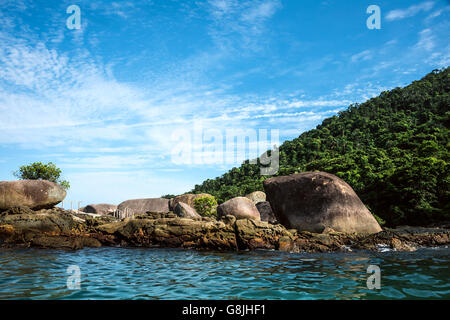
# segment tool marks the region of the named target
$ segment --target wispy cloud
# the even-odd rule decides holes
[[[227,0],[209,0],[207,9],[210,13],[213,23],[209,32],[216,45],[223,50],[245,48],[248,50],[256,50],[260,49],[258,36],[266,29],[265,23],[282,7],[280,0],[265,0],[249,1]],[[238,36],[237,40],[232,36]],[[236,44],[241,43],[241,45]]]
[[[361,52],[352,56],[351,57],[351,62],[367,61],[368,60],[372,59],[372,52],[369,50],[365,50]]]
[[[430,11],[434,6],[436,4],[432,1],[427,1],[421,3],[417,5],[413,5],[405,9],[398,9],[387,12],[386,19],[389,21],[399,20],[407,18],[412,17],[423,11],[424,12]]]
[[[433,33],[431,29],[425,29],[419,33],[419,40],[415,47],[418,49],[423,49],[427,51],[432,51],[435,46]]]
[[[109,3],[85,0],[80,2],[82,9],[82,31],[65,30],[65,3],[59,3],[58,8],[34,14],[32,2],[2,1],[0,41],[0,147],[4,150],[16,149],[27,157],[26,161],[44,158],[57,162],[69,175],[76,197],[86,197],[101,190],[110,200],[187,191],[190,184],[202,180],[199,175],[183,181],[180,176],[197,169],[208,178],[217,175],[200,166],[182,170],[171,162],[170,155],[176,141],[171,141],[171,134],[178,129],[191,130],[195,122],[202,122],[205,130],[216,129],[223,133],[228,129],[251,128],[280,129],[281,140],[293,138],[305,130],[313,128],[323,119],[345,108],[353,102],[361,102],[399,84],[404,73],[414,69],[414,75],[432,66],[448,64],[450,50],[442,40],[448,32],[441,10],[430,1],[388,14],[391,20],[401,19],[429,10],[429,24],[418,26],[406,36],[390,42],[388,38],[363,47],[343,39],[330,50],[330,38],[325,35],[305,35],[303,30],[292,30],[298,16],[282,11],[289,23],[279,25],[282,7],[298,5],[278,0],[219,0],[184,2],[175,1],[167,2],[129,1]],[[1,156],[2,168],[17,165],[16,155],[7,151]],[[175,179],[158,177],[156,171],[174,175]],[[292,43],[309,36],[315,38],[300,45]],[[317,29],[324,22],[318,16]],[[229,168],[216,166],[217,171]]]

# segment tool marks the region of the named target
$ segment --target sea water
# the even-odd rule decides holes
[[[295,254],[273,251],[231,252],[208,252],[177,249],[127,248],[101,247],[73,251],[38,249],[0,249],[0,299],[450,299],[450,248],[421,249],[414,252],[369,252],[365,251],[338,253]],[[379,267],[380,288],[368,289],[368,278],[374,275],[368,269],[370,265]],[[79,277],[79,287],[73,287],[73,277]]]

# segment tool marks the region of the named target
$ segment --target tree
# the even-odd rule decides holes
[[[55,164],[51,162],[45,164],[41,162],[34,162],[33,164],[21,166],[18,171],[14,172],[13,171],[13,175],[19,179],[40,180],[47,180],[58,184],[66,190],[70,188],[70,183],[66,180],[61,180],[61,169],[57,168]]]
[[[216,199],[212,196],[205,196],[194,199],[194,207],[198,214],[202,216],[212,216],[216,217],[217,215],[217,203]]]
[[[161,198],[166,199],[171,199],[176,197],[176,195],[170,194],[165,194],[167,195],[162,195]]]

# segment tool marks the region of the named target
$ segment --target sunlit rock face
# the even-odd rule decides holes
[[[334,175],[323,172],[306,172],[287,176],[276,177],[265,180],[263,185],[269,202],[279,222],[288,228],[292,228],[300,231],[321,232],[327,227],[340,232],[351,233],[370,234],[382,231],[381,227],[350,186],[345,182]]]
[[[65,199],[66,192],[62,187],[55,183],[44,180],[20,180],[18,181],[0,181],[0,210],[8,209],[13,207],[22,206],[28,207],[35,210],[49,208],[51,208]]]
[[[236,197],[229,200],[218,206],[217,211],[219,217],[224,217],[228,215],[232,215],[238,219],[245,219],[260,220],[260,214],[258,210],[251,200],[245,197]]]
[[[170,211],[169,208],[169,200],[162,198],[149,198],[145,199],[137,199],[127,200],[123,202],[118,205],[118,210],[121,212],[128,212],[132,214],[140,214],[148,212],[166,213]]]

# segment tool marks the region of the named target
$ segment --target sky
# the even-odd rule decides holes
[[[273,136],[280,142],[298,137],[302,132],[315,128],[324,119],[346,109],[351,103],[360,103],[385,91],[418,80],[433,70],[448,66],[450,59],[450,2],[445,0],[418,1],[302,0],[235,0],[67,1],[44,1],[0,0],[0,180],[16,180],[12,173],[22,165],[38,161],[55,163],[70,183],[65,206],[70,202],[117,204],[127,199],[157,197],[166,194],[182,194],[207,179],[219,176],[251,155],[254,149],[259,155],[264,147],[253,149],[236,139],[236,155],[230,160],[207,161],[206,155],[217,154],[219,148],[210,147],[216,139],[205,138],[212,132],[225,140],[229,132],[256,132],[258,142],[271,145]],[[367,21],[374,12],[366,12],[370,4],[380,8],[380,28],[368,28]],[[80,9],[80,28],[73,28],[73,11],[66,11],[73,4]],[[184,161],[175,161],[174,153],[181,148],[192,152],[182,154]],[[267,139],[261,132],[267,130]]]

